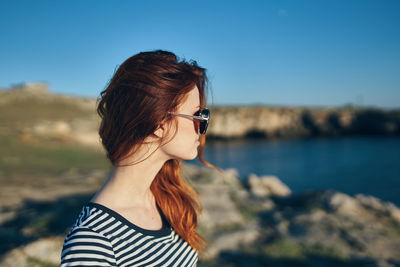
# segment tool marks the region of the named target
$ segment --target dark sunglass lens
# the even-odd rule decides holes
[[[195,128],[195,132],[198,133],[199,131],[200,125],[200,121],[197,119],[193,119],[194,126]]]
[[[208,126],[208,120],[203,120],[201,121],[200,122],[200,132],[201,134],[205,134]],[[210,114],[209,109],[203,109],[200,113],[200,115],[201,117],[209,119]]]
[[[194,115],[197,116],[199,116],[203,118],[207,119],[207,120],[195,120],[198,121],[200,125],[199,124],[200,130],[200,134],[205,134],[207,130],[208,124],[208,120],[210,118],[210,110],[206,108],[205,109],[197,111]]]
[[[200,120],[196,119],[193,119],[193,121],[196,133],[199,133],[200,125]],[[192,115],[196,116],[200,116],[200,110],[198,111]]]
[[[200,124],[200,134],[205,134],[207,129],[208,123],[208,121],[201,121]]]
[[[201,116],[204,118],[209,118],[210,117],[210,113],[209,109],[205,109],[201,111]]]

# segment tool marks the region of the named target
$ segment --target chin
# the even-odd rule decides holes
[[[197,152],[194,154],[193,154],[190,156],[183,158],[183,160],[194,160],[197,156]]]
[[[198,155],[196,151],[195,155],[192,155],[194,156],[189,159],[192,160],[196,159]]]
[[[194,160],[198,155],[197,149],[195,150],[190,154],[192,155],[185,155],[187,156],[180,158],[183,160]]]

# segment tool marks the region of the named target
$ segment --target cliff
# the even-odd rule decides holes
[[[371,108],[354,108],[350,107],[334,108],[280,107],[254,106],[231,107],[227,106],[211,106],[212,115],[207,135],[207,139],[256,138],[291,138],[315,136],[362,135],[400,135],[400,110],[383,110]],[[17,85],[0,92],[0,112],[1,132],[20,136],[21,140],[43,139],[64,142],[76,142],[98,148],[100,144],[97,133],[99,118],[96,112],[96,99],[51,94],[47,84],[35,83]]]
[[[283,107],[267,107],[263,106],[245,107],[219,107],[217,106],[212,108],[212,122],[208,133],[210,137],[219,138],[286,138],[316,136],[361,135],[366,134],[389,135],[400,135],[400,110],[396,110],[388,111],[370,108],[315,108]]]

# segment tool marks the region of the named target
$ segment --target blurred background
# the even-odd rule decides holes
[[[210,254],[198,262],[200,266],[400,266],[400,163],[400,3],[396,1],[351,1],[83,1],[0,1],[0,10],[0,184],[0,266],[59,266],[62,241],[82,208],[106,179],[110,167],[97,135],[99,119],[95,111],[97,98],[117,68],[125,59],[139,52],[157,49],[168,50],[207,69],[209,84],[208,104],[212,115],[203,158],[226,171],[226,180],[196,160],[184,162],[183,173],[199,193],[205,205],[199,230],[210,242]]]

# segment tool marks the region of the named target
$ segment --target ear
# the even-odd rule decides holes
[[[154,133],[157,137],[162,138],[164,134],[164,126],[162,123],[154,132]]]

